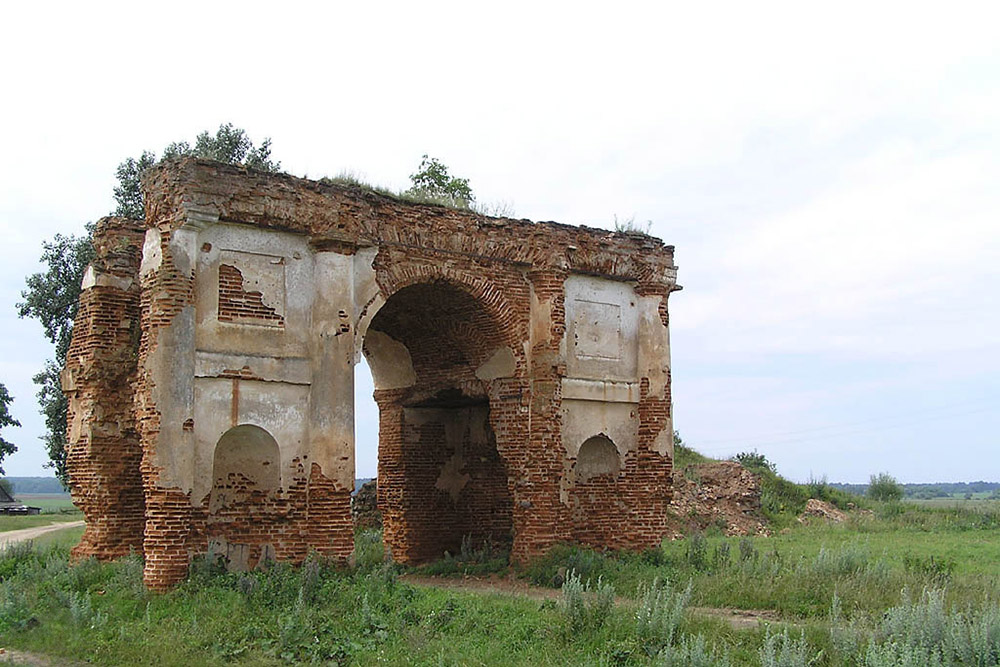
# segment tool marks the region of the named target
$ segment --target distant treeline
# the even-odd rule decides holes
[[[12,488],[13,494],[55,494],[67,492],[57,478],[53,477],[5,477],[5,481],[9,482]]]
[[[925,484],[901,484],[904,490],[905,497],[923,499],[943,497],[952,497],[956,495],[964,496],[968,494],[989,494],[1000,495],[1000,482],[991,482],[978,481],[972,482],[935,483]],[[868,484],[829,483],[829,486],[859,495],[865,495],[868,489]]]

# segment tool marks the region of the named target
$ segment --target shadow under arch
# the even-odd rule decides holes
[[[383,518],[384,540],[393,560],[411,564],[438,558],[446,552],[455,553],[470,542],[509,546],[513,538],[513,492],[506,454],[509,449],[500,420],[512,412],[503,408],[504,385],[515,380],[523,366],[510,342],[512,334],[479,297],[453,281],[439,279],[407,285],[394,292],[377,311],[365,333],[363,350],[371,368],[379,410],[378,499]]]
[[[621,468],[621,458],[614,442],[607,435],[599,434],[585,440],[580,446],[574,467],[575,478],[579,482],[587,482],[593,478],[608,475],[613,479],[617,478]]]
[[[267,430],[253,424],[242,424],[229,429],[219,439],[214,450],[212,476],[213,483],[208,512],[213,515],[235,507],[262,500],[277,491],[280,486],[280,450],[277,442]]]

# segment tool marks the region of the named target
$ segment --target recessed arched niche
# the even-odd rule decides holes
[[[586,440],[580,447],[575,466],[575,474],[577,482],[586,482],[593,478],[604,475],[609,475],[613,478],[618,476],[621,465],[620,457],[617,448],[610,438],[601,433]]]
[[[213,486],[209,510],[213,512],[245,502],[255,495],[269,494],[280,488],[280,454],[278,444],[268,431],[255,425],[245,424],[231,428],[223,434],[216,445],[213,463]]]

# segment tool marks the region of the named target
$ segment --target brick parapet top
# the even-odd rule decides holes
[[[539,268],[551,268],[675,286],[676,270],[673,261],[673,247],[651,236],[545,222],[497,218],[432,204],[417,204],[357,186],[318,182],[289,175],[258,172],[239,167],[195,158],[167,160],[148,170],[143,177],[147,220],[159,227],[176,228],[193,218],[202,219],[208,211],[221,221],[309,235],[314,248],[333,248],[383,246],[417,247]]]
[[[95,252],[92,264],[96,270],[117,275],[131,277],[136,271],[146,228],[144,221],[114,216],[108,216],[100,219],[96,224],[92,240]]]

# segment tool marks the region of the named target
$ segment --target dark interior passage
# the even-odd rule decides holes
[[[394,559],[401,562],[420,562],[459,552],[464,541],[477,548],[486,542],[508,548],[512,538],[512,503],[507,474],[491,425],[487,383],[477,378],[475,370],[503,344],[493,320],[474,297],[446,283],[433,283],[407,287],[389,299],[373,320],[370,329],[386,335],[407,348],[416,380],[410,387],[375,392],[380,409],[379,459],[379,500],[384,522],[384,539]]]

